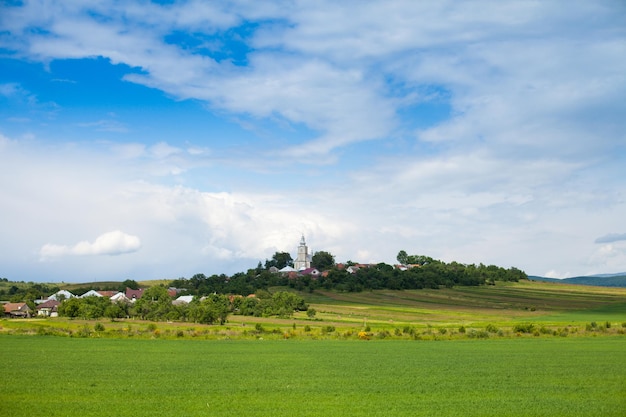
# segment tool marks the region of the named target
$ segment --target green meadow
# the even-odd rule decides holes
[[[516,338],[492,340],[435,341],[249,340],[191,340],[109,339],[0,335],[3,375],[0,385],[0,415],[95,416],[394,416],[623,416],[626,408],[626,339],[622,336],[571,338]]]
[[[42,413],[52,416],[400,416],[623,416],[626,409],[626,289],[525,282],[435,290],[301,293],[316,315],[298,312],[291,317],[255,317],[230,315],[225,325],[207,325],[185,322],[152,322],[132,319],[95,321],[63,318],[0,320],[0,347],[3,375],[0,384],[0,417]]]

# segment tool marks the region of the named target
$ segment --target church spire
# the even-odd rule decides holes
[[[311,264],[311,257],[308,253],[308,246],[307,248],[304,235],[302,235],[300,243],[298,247],[297,253],[297,257],[294,263],[294,268],[297,270],[301,270],[310,268]]]

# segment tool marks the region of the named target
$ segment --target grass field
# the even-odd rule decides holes
[[[626,341],[623,337],[579,338],[531,338],[427,342],[412,341],[266,340],[211,341],[185,340],[105,339],[0,335],[3,375],[0,384],[0,415],[97,416],[366,416],[623,416],[626,406]]]

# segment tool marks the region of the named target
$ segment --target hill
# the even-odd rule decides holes
[[[529,279],[536,281],[552,282],[557,283],[593,286],[614,287],[626,287],[626,273],[621,273],[617,274],[603,274],[587,276],[580,276],[562,279],[558,279],[536,276],[529,276]]]

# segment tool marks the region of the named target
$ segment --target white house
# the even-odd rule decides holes
[[[180,296],[175,300],[172,302],[175,304],[187,304],[191,303],[194,297],[193,295],[182,295],[184,296]]]
[[[67,299],[76,297],[75,295],[70,292],[66,290],[61,290],[47,298],[49,299],[47,300],[52,300],[61,301]]]
[[[85,298],[91,296],[102,297],[102,295],[98,292],[94,290],[90,290],[88,291],[79,297],[80,298]]]

